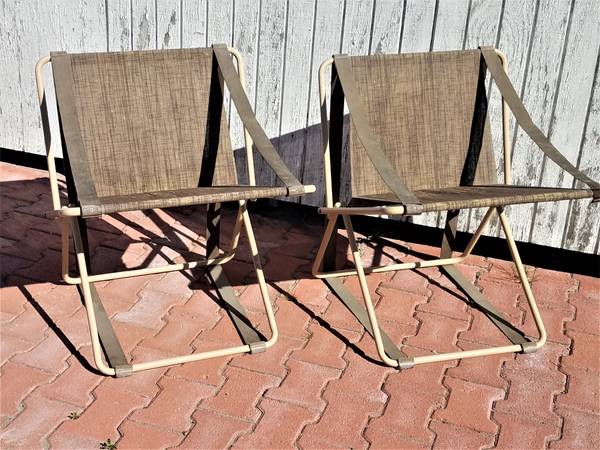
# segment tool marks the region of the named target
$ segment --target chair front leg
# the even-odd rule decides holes
[[[545,343],[547,338],[547,334],[533,294],[515,242],[510,225],[503,208],[498,206],[497,210],[501,225],[503,229],[511,254],[514,263],[521,283],[533,316],[540,336],[537,341],[529,342],[523,345],[523,352],[528,353],[533,352],[542,347]]]
[[[370,294],[360,254],[356,240],[350,217],[346,215],[342,215],[345,227],[347,231],[353,258],[357,273],[362,294],[376,345],[378,353],[383,362],[389,366],[394,367],[399,367],[399,362],[390,358],[386,353],[372,300]]]
[[[240,207],[242,214],[242,218],[248,239],[258,283],[269,324],[272,334],[268,341],[264,342],[265,349],[274,345],[278,338],[278,331],[274,315],[262,266],[249,214],[246,207],[247,203],[244,201],[240,201]]]

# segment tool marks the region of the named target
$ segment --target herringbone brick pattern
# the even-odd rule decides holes
[[[421,366],[400,373],[378,363],[374,344],[351,315],[309,271],[322,229],[315,218],[286,217],[275,211],[254,215],[254,222],[280,330],[279,342],[266,353],[215,359],[144,372],[120,380],[99,376],[92,367],[87,324],[76,288],[59,282],[60,247],[57,225],[41,216],[50,206],[46,173],[5,164],[1,166],[0,248],[2,267],[1,318],[1,448],[97,448],[109,439],[120,448],[492,448],[600,448],[600,283],[598,279],[528,267],[528,273],[549,332],[549,342],[540,352],[529,355],[503,355]],[[136,362],[204,350],[240,342],[230,320],[217,303],[214,291],[200,272],[142,277],[98,284],[98,289],[128,355]],[[368,276],[383,326],[395,342],[412,355],[500,344],[504,339],[488,320],[465,305],[459,292],[435,269]],[[157,264],[203,252],[204,211],[191,209],[119,214],[90,224],[94,271]],[[533,333],[532,320],[511,265],[502,261],[475,256],[461,268],[512,321]],[[266,318],[260,306],[246,242],[242,242],[238,258],[225,268],[253,322],[266,333]],[[417,253],[433,253],[433,248],[397,241],[384,241],[376,249],[361,244],[364,260],[398,258],[409,260]],[[359,292],[355,278],[344,280],[351,292]],[[231,210],[224,219],[223,234],[231,230]]]

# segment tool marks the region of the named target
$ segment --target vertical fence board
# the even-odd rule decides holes
[[[246,91],[251,104],[255,105],[256,72],[256,68],[258,41],[258,35],[260,19],[260,3],[253,0],[237,0],[234,5],[233,42],[233,46],[240,51],[244,60],[246,80]],[[230,124],[232,147],[234,149],[239,180],[242,182],[247,182],[247,162],[244,141],[243,126],[234,105],[230,104],[231,109]]]
[[[403,14],[404,0],[377,0],[374,5],[374,9],[372,29],[371,42],[369,52],[370,54],[389,53],[396,53],[399,48]]]
[[[527,56],[535,21],[536,2],[523,2],[519,0],[507,0],[502,20],[500,36],[498,48],[507,55],[508,63],[508,75],[516,90],[520,95],[523,91],[523,82],[528,61]],[[489,110],[491,120],[492,141],[496,157],[498,178],[499,182],[503,182],[504,173],[503,166],[504,157],[503,148],[502,118],[501,114],[502,98],[494,83],[493,83],[490,97]],[[500,222],[494,214],[485,234],[492,236],[498,236],[500,232]],[[510,133],[511,139],[510,144],[512,150],[513,138],[516,132],[516,123],[511,113],[510,118]]]
[[[400,49],[402,53],[419,52],[430,51],[431,37],[435,16],[435,10],[436,0],[406,0],[405,12]]]
[[[155,0],[132,0],[133,48],[136,50],[156,49],[156,7]]]
[[[181,23],[180,25],[181,15],[180,7],[181,5],[180,0],[161,0],[156,2],[157,24],[157,48],[164,49],[181,47]]]
[[[589,200],[573,201],[566,230],[563,248],[590,253],[598,252],[598,238],[600,227],[600,205],[596,204],[591,205]],[[600,179],[600,160],[599,156],[600,142],[600,80],[596,70],[596,76],[583,138],[579,168],[592,178],[596,180]],[[600,58],[600,55],[596,55],[596,69]],[[577,182],[576,186],[581,187],[581,183]]]
[[[210,45],[214,43],[221,43],[232,44],[233,13],[233,0],[208,0],[207,23],[207,45]]]
[[[313,41],[315,5],[315,0],[296,0],[289,3],[288,22],[286,37],[286,53],[285,71],[283,75],[284,85],[281,112],[281,119],[278,144],[278,151],[292,172],[300,179],[301,175],[302,161],[304,154],[305,130],[307,126],[309,91],[307,82],[310,78],[310,64]],[[291,199],[291,201],[301,201],[299,199]]]
[[[207,17],[206,18],[208,0],[182,0],[181,21],[182,19],[182,39],[181,46],[185,48],[204,47],[208,46],[206,33]]]
[[[371,27],[373,11],[373,0],[364,0],[359,2],[347,2],[344,23],[344,33],[342,39],[342,53],[346,53],[350,55],[368,54],[371,35]]]
[[[407,0],[405,8],[405,12],[400,49],[402,53],[419,52],[429,51],[431,46],[435,17],[435,12],[436,0]],[[423,214],[409,219],[416,224],[431,226],[436,226],[439,214],[436,212]]]
[[[353,54],[370,54],[472,48],[482,44],[498,46],[509,57],[509,75],[524,100],[534,120],[568,158],[597,179],[600,175],[597,151],[599,136],[598,54],[600,46],[600,3],[594,0],[267,0],[69,0],[19,2],[0,0],[0,65],[10,68],[0,81],[0,147],[36,153],[45,153],[34,84],[33,66],[40,56],[54,50],[81,51],[112,51],[205,46],[220,41],[237,47],[245,58],[249,97],[261,122],[291,170],[306,183],[315,184],[318,192],[292,201],[319,206],[323,201],[322,151],[318,88],[318,67],[325,58],[341,51]],[[587,200],[508,207],[516,239],[588,252],[598,252],[599,207],[587,207]],[[573,186],[573,181],[544,156],[516,126],[511,117],[514,184]],[[489,111],[499,178],[502,174],[501,98],[495,87],[491,87]],[[246,181],[242,126],[236,114],[229,114],[232,140],[242,181]],[[266,184],[276,182],[272,171],[257,157],[257,182]],[[462,227],[473,231],[483,213],[474,210],[460,221]],[[414,218],[414,222],[438,227],[443,224],[443,213]],[[487,234],[499,235],[499,226],[494,219]],[[48,103],[53,104],[53,83],[47,83]],[[50,107],[51,127],[56,132],[56,112]],[[226,92],[226,109],[231,106]]]
[[[314,184],[317,188],[315,193],[303,196],[301,203],[311,205],[321,205],[324,199],[323,184],[322,145],[320,127],[319,90],[318,70],[321,62],[335,53],[339,53],[341,49],[341,31],[343,19],[344,5],[344,0],[318,0],[316,7],[315,26],[313,51],[310,75],[310,83],[308,121],[304,151],[304,160],[302,170],[302,183],[307,184]]]
[[[576,165],[581,145],[583,130],[593,83],[596,60],[600,43],[600,3],[593,1],[577,1],[574,5],[560,84],[558,88],[556,107],[553,114],[550,135],[550,139],[566,158]],[[530,237],[531,242],[557,247],[561,245],[565,228],[569,202],[543,202],[536,206],[532,233]],[[557,186],[572,187],[573,177],[561,169],[546,157],[541,182],[541,186]]]
[[[464,40],[469,10],[469,2],[461,0],[447,0],[439,2],[436,18],[436,25],[433,38],[432,50],[436,51],[445,50],[455,50],[462,49]]]
[[[472,49],[481,46],[496,46],[500,21],[502,14],[502,3],[495,0],[473,0],[471,4],[468,27],[465,39],[465,49]],[[460,230],[474,231],[482,220],[487,208],[480,208],[463,211],[459,214],[458,226]],[[490,119],[498,124],[498,110],[490,109]],[[498,164],[499,160],[499,150],[496,146],[495,151],[495,159]],[[488,74],[486,86],[490,86],[490,78]]]
[[[124,51],[132,49],[131,10],[131,0],[111,0],[107,12],[108,25],[107,23],[108,37],[107,43],[109,51]]]
[[[282,80],[284,61],[284,41],[286,28],[287,8],[287,1],[273,0],[263,0],[261,7],[261,24],[259,32],[259,52],[257,58],[257,79],[256,90],[261,94],[257,96],[255,110],[257,118],[263,127],[267,135],[272,139],[278,137],[282,94]],[[255,153],[255,165],[257,180],[267,185],[272,185],[276,182],[274,173],[259,155]]]
[[[570,13],[570,0],[541,0],[539,7],[537,22],[531,46],[531,58],[526,76],[525,85],[523,96],[524,103],[533,120],[544,133],[548,132],[553,110],[559,80],[563,45]],[[513,183],[520,185],[538,185],[540,180],[543,158],[543,154],[520,128],[516,135],[513,153]],[[516,240],[527,241],[529,237],[534,204],[512,206],[507,208],[508,217],[516,218],[512,222],[513,232]]]

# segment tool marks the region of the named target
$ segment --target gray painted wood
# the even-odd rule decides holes
[[[107,11],[107,43],[109,51],[126,51],[132,49],[132,24],[131,5],[130,0],[115,0],[111,3],[111,7]]]
[[[570,29],[565,52],[560,84],[557,95],[556,106],[553,113],[549,137],[555,146],[560,149],[564,156],[576,165],[580,151],[583,130],[593,83],[596,58],[600,45],[600,2],[590,0],[575,2],[571,18]],[[549,202],[538,204],[535,209],[533,226],[529,241],[556,247],[561,246],[566,222],[569,202]],[[558,186],[571,187],[574,179],[545,157],[540,185],[545,186]]]
[[[379,0],[374,3],[373,23],[370,41],[369,54],[389,53],[396,53],[399,47],[402,28],[402,24],[404,0]]]
[[[563,243],[563,247],[588,253],[599,253],[600,217],[600,205],[596,204],[590,205],[589,201],[573,201],[568,220]],[[600,55],[596,57],[596,70],[593,94],[590,100],[588,116],[586,120],[580,156],[579,167],[585,171],[587,175],[595,179],[600,179],[600,159],[598,154],[600,147],[600,80],[597,69],[600,61]]]
[[[273,0],[263,0],[261,4],[261,18],[259,34],[259,46],[257,60],[256,92],[261,94],[256,96],[255,110],[256,116],[269,138],[274,139],[279,136],[283,82],[284,52],[284,40],[287,22],[287,1]],[[255,168],[257,181],[266,185],[273,185],[276,181],[275,175],[272,170],[257,153],[255,157]]]
[[[400,47],[400,51],[404,53],[415,52],[422,52],[431,51],[432,35],[434,29],[436,0],[406,0],[405,10]],[[436,226],[439,218],[439,213],[428,213],[413,217],[409,220],[417,224],[431,226]]]
[[[308,122],[304,137],[304,154],[301,181],[306,184],[312,184],[316,186],[316,192],[303,197],[302,203],[312,205],[322,204],[324,196],[323,185],[322,146],[321,140],[320,123],[318,70],[321,62],[335,53],[341,52],[341,31],[344,14],[344,0],[318,0],[316,5],[315,26],[313,41],[313,51],[309,83],[309,99]]]
[[[154,0],[136,0],[132,2],[132,19],[133,41],[133,49],[140,50],[155,49],[157,46],[157,35],[156,6]]]
[[[265,0],[69,0],[19,2],[0,0],[0,65],[8,68],[0,81],[0,147],[40,154],[44,149],[34,84],[33,67],[38,58],[52,50],[83,51],[111,51],[204,46],[220,41],[236,46],[244,55],[247,68],[247,88],[258,117],[293,172],[306,183],[317,184],[317,193],[294,200],[310,205],[322,204],[322,164],[317,69],[324,58],[341,51],[356,54],[406,52],[470,48],[483,44],[495,45],[507,53],[509,60],[509,75],[534,119],[571,161],[596,178],[600,177],[599,149],[600,97],[598,83],[598,55],[600,51],[600,3],[595,0]],[[508,211],[517,239],[586,252],[598,252],[599,205],[589,206],[589,201],[511,207]],[[511,120],[514,182],[526,185],[573,185],[573,180],[548,162]],[[499,177],[503,175],[499,93],[492,87],[490,97],[490,116]],[[245,165],[242,125],[231,107],[231,134],[238,162]],[[275,182],[273,175],[257,157],[258,182]],[[461,219],[463,228],[473,230],[482,212],[473,211]],[[443,215],[435,214],[414,220],[434,227],[443,223]],[[495,221],[486,233],[496,235],[500,232]],[[56,113],[51,109],[51,126],[56,130]],[[54,96],[51,82],[47,94],[50,105]]]
[[[235,2],[234,9],[233,40],[232,45],[244,55],[244,59],[246,83],[246,91],[252,105],[255,105],[256,69],[256,65],[258,49],[258,37],[260,18],[260,3],[252,0],[239,0]],[[230,104],[232,113],[230,117],[230,124],[232,147],[235,153],[238,170],[238,177],[241,182],[248,182],[246,166],[247,168],[245,145],[243,133],[243,126],[233,104]]]
[[[286,33],[287,38],[285,44],[285,67],[283,75],[283,88],[280,126],[277,150],[299,180],[302,175],[302,163],[304,152],[305,130],[307,125],[309,102],[309,91],[307,87],[307,81],[311,77],[310,68],[311,54],[313,43],[314,25],[316,0],[296,0],[290,2],[288,8],[288,23]],[[291,201],[299,202],[301,198],[296,198]]]
[[[525,87],[523,95],[524,103],[533,120],[544,133],[548,133],[555,104],[555,100],[561,71],[561,64],[563,52],[563,42],[566,34],[571,5],[569,0],[540,0],[536,27],[530,49],[534,57],[530,58],[528,70],[525,75]],[[538,186],[541,177],[543,160],[543,154],[521,130],[516,133],[513,154],[513,184]],[[511,206],[507,208],[507,216],[519,219],[511,221],[515,240],[528,241],[531,229],[534,208],[532,204]],[[553,30],[552,33],[545,33],[544,30]]]
[[[182,40],[181,44],[183,48],[204,47],[207,45],[207,12],[208,0],[182,0],[182,10],[181,14],[182,26]]]
[[[157,48],[163,49],[176,48],[181,48],[181,21],[180,0],[162,0],[156,2],[157,44]]]
[[[508,74],[518,93],[522,96],[524,89],[523,83],[528,61],[528,49],[534,26],[537,6],[537,2],[523,2],[519,0],[508,0],[505,6],[502,19],[499,42],[497,47],[508,56]],[[504,160],[501,115],[501,97],[494,84],[490,95],[489,112],[492,119],[492,139],[496,157],[498,180],[503,181],[504,174],[503,165]],[[486,234],[499,237],[501,227],[497,217],[494,213]],[[511,154],[513,142],[512,138],[516,133],[516,124],[514,117],[510,115]]]
[[[500,22],[502,18],[502,3],[494,0],[472,0],[471,7],[469,13],[469,19],[467,32],[465,38],[464,48],[476,48],[480,46],[491,46],[496,47],[500,28]],[[458,222],[459,229],[473,232],[477,229],[488,208],[479,208],[466,211],[461,211]],[[500,123],[501,118],[497,109],[489,109],[490,119],[496,123]],[[500,154],[502,150],[501,145],[495,145],[494,150],[495,158],[497,162],[501,161]],[[490,91],[489,87],[491,82],[488,74],[487,78],[488,94]]]
[[[469,3],[462,0],[451,0],[439,2],[436,18],[436,26],[434,31],[431,51],[438,51],[460,49],[464,49],[465,34],[467,30],[467,23],[469,11]],[[425,225],[444,227],[446,218],[446,212],[430,213],[430,218],[425,221]]]

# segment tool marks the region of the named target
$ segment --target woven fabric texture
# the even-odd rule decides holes
[[[522,187],[506,185],[490,185],[482,186],[471,186],[455,187],[433,190],[418,190],[413,192],[423,205],[424,212],[454,210],[515,204],[589,198],[593,196],[592,191],[588,189],[554,188],[544,187]],[[358,198],[358,204],[362,200],[384,204],[393,204],[396,200],[392,193],[388,192],[376,195],[368,195]]]
[[[384,152],[391,162],[403,183],[411,190],[434,189],[457,186],[467,178],[467,184],[473,182],[472,170],[477,166],[475,182],[479,184],[494,184],[498,182],[491,144],[485,92],[485,69],[479,50],[352,57],[352,69],[357,88],[374,135],[378,137]],[[351,188],[353,197],[389,192],[361,144],[351,119],[349,142],[351,169]]]
[[[87,161],[95,189],[98,197],[124,196],[148,192],[169,191],[214,185],[233,185],[237,183],[236,171],[222,99],[222,91],[214,66],[212,49],[182,49],[180,50],[83,54],[71,54],[70,59],[73,81],[73,96],[83,143],[82,149],[67,149],[70,159],[72,150],[82,153],[76,156]],[[63,128],[72,124],[62,123]]]
[[[97,205],[82,206],[83,217],[127,211],[195,205],[213,203],[222,203],[230,201],[245,200],[259,198],[270,198],[287,195],[287,187],[251,186],[217,186],[215,187],[194,188],[178,190],[171,190],[143,193],[125,196],[100,197]]]

